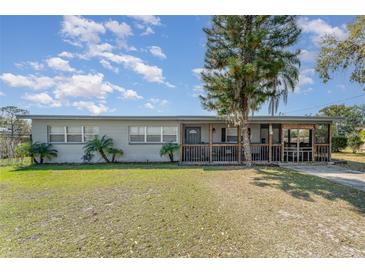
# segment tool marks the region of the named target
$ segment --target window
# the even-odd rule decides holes
[[[84,142],[86,142],[93,139],[99,135],[99,128],[94,126],[85,126],[84,129]]]
[[[72,143],[78,143],[82,142],[82,127],[80,126],[68,126],[67,129],[67,142]]]
[[[147,127],[147,142],[161,142],[161,127]]]
[[[92,139],[99,134],[99,128],[92,126],[84,126],[86,127],[80,126],[48,126],[48,139],[50,143],[81,143],[86,142]]]
[[[226,131],[227,137],[226,139],[228,143],[237,142],[237,128],[227,128]]]
[[[163,142],[177,142],[177,127],[163,127]]]
[[[130,138],[130,142],[136,142],[140,143],[141,142],[145,142],[145,128],[144,126],[136,127],[132,126],[134,127],[130,127],[130,132],[129,130]]]
[[[133,126],[129,127],[129,141],[132,143],[158,143],[177,142],[177,134],[178,132],[177,127],[150,126],[149,126]]]
[[[49,134],[49,142],[54,143],[61,143],[65,142],[65,127],[57,127],[53,126],[48,128],[50,129],[48,130]]]

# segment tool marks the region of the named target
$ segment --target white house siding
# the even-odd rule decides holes
[[[176,121],[136,121],[114,120],[42,120],[34,119],[32,122],[32,138],[33,142],[47,142],[47,126],[95,126],[99,127],[99,136],[107,135],[109,137],[113,139],[114,147],[123,149],[124,154],[120,159],[120,161],[133,162],[145,162],[149,161],[153,162],[168,161],[168,158],[161,158],[160,155],[161,144],[129,144],[128,127],[131,126],[175,126],[179,128],[179,123]],[[84,144],[79,144],[65,143],[63,144],[53,144],[54,148],[58,150],[58,156],[50,161],[48,162],[59,163],[67,163],[65,162],[77,163],[82,162],[83,148]],[[104,162],[97,153],[94,157],[93,161],[98,162]]]

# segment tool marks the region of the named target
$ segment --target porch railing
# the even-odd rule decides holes
[[[285,147],[282,152],[282,144],[272,144],[270,149],[270,144],[251,144],[251,154],[253,162],[305,162],[314,160],[323,162],[330,160],[330,148],[329,144],[314,144],[314,152],[311,147],[300,147],[299,149],[296,147]],[[241,153],[241,161],[245,161],[244,149],[241,145],[241,152],[239,144],[212,144],[211,146],[208,144],[183,144],[181,150],[183,162],[202,163],[207,163],[211,162],[218,163],[239,163],[239,153]]]

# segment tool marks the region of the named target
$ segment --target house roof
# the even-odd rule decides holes
[[[214,116],[187,116],[183,115],[175,116],[102,116],[80,115],[17,115],[18,118],[26,119],[39,120],[134,120],[167,121],[191,121],[222,122],[226,120],[222,117]],[[255,122],[296,122],[301,123],[305,122],[326,123],[331,123],[342,119],[338,117],[310,116],[250,116],[248,121]]]

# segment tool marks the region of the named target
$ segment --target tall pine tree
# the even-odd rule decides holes
[[[248,120],[250,111],[255,111],[264,103],[269,101],[269,110],[273,115],[277,110],[279,101],[283,98],[286,103],[288,91],[293,90],[298,80],[300,62],[298,56],[299,50],[295,51],[290,48],[296,43],[301,31],[298,27],[294,16],[248,16],[213,16],[211,27],[203,29],[207,36],[207,49],[205,57],[205,68],[202,73],[202,78],[206,95],[201,97],[203,105],[206,109],[215,111],[236,126],[240,126],[242,130],[244,154],[247,165],[251,165],[251,152],[248,131]]]

